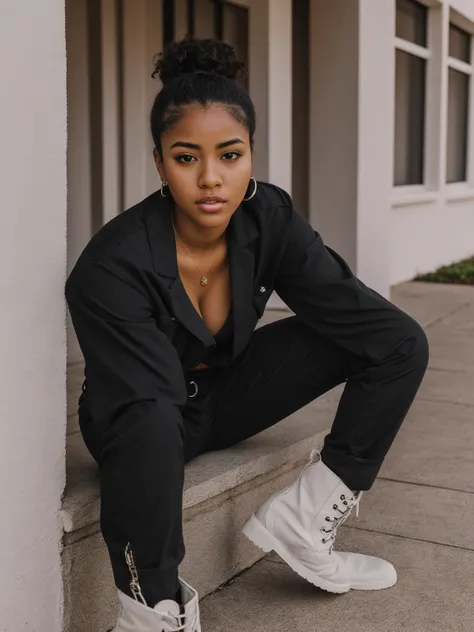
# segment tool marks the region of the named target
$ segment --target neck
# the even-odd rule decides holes
[[[216,249],[224,241],[224,234],[227,228],[227,223],[226,225],[213,228],[205,228],[197,226],[175,211],[172,216],[174,226],[179,238],[186,248],[195,253],[207,253]]]

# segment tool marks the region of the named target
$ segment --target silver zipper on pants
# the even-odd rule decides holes
[[[125,558],[131,575],[130,588],[135,600],[140,601],[147,607],[147,604],[142,592],[139,582],[138,574],[129,542],[125,549]]]

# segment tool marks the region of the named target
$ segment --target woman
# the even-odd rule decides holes
[[[108,223],[91,239],[67,280],[66,296],[86,365],[87,377],[79,403],[79,419],[84,440],[100,467],[102,533],[108,548],[121,605],[116,631],[200,630],[197,592],[177,575],[184,553],[182,530],[182,493],[185,462],[207,451],[226,448],[268,428],[337,385],[347,381],[332,428],[321,450],[314,450],[295,484],[272,495],[246,523],[243,533],[266,551],[275,550],[294,570],[315,585],[332,592],[388,588],[396,582],[396,571],[389,562],[373,557],[332,551],[337,529],[359,502],[362,491],[370,489],[421,383],[428,361],[428,343],[422,328],[413,319],[359,280],[339,255],[324,244],[320,235],[294,210],[289,195],[278,187],[252,179],[252,158],[256,114],[248,93],[235,79],[241,68],[230,45],[210,40],[186,40],[172,45],[155,66],[163,84],[150,113],[155,158],[162,183],[161,189]],[[274,289],[296,314],[253,331]]]

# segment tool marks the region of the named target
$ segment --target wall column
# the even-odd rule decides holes
[[[359,11],[358,150],[356,246],[356,271],[362,280],[384,296],[389,297],[391,273],[391,236],[394,139],[394,92],[395,70],[394,38],[395,30],[395,2],[381,2],[377,0],[359,0]]]
[[[393,157],[394,65],[394,2],[380,2],[376,0],[340,0],[337,11],[326,0],[310,0],[310,100],[310,221],[326,242],[344,257],[357,275],[367,284],[383,295],[388,296],[390,281],[390,240]]]
[[[357,154],[358,132],[358,3],[353,0],[339,0],[337,11],[332,3],[322,0],[310,0],[310,112],[309,147],[310,163],[309,186],[309,208],[308,219],[315,229],[320,232],[326,244],[338,251],[352,267],[356,268],[357,256]]]
[[[0,57],[3,61],[1,74],[2,92],[0,124],[1,147],[0,166],[2,209],[0,216],[0,284],[2,300],[0,391],[0,487],[1,509],[0,592],[1,629],[21,632],[27,630],[58,632],[62,630],[61,522],[60,518],[61,498],[65,481],[66,392],[66,339],[64,285],[66,276],[66,188],[66,144],[67,134],[65,20],[64,0],[4,0],[0,6]]]
[[[249,5],[249,90],[257,111],[256,151],[254,157],[254,176],[258,179],[272,182],[291,193],[292,170],[292,0],[250,0]]]

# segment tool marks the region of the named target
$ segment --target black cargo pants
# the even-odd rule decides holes
[[[405,342],[380,365],[365,366],[361,360],[331,341],[322,337],[295,315],[256,329],[248,347],[230,368],[197,370],[187,373],[188,401],[182,412],[182,420],[157,420],[153,428],[140,425],[139,418],[122,443],[115,441],[113,449],[104,449],[90,419],[80,418],[81,430],[88,449],[99,462],[101,493],[101,528],[110,555],[116,586],[132,597],[130,582],[131,576],[123,551],[128,541],[135,560],[140,585],[148,605],[152,606],[162,599],[174,597],[178,589],[178,567],[185,553],[182,531],[182,497],[185,462],[207,451],[226,448],[262,431],[283,419],[339,384],[346,383],[331,430],[325,438],[322,460],[353,490],[368,490],[372,486],[384,459],[416,395],[427,366],[429,353],[426,335],[418,324],[407,316]]]

